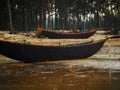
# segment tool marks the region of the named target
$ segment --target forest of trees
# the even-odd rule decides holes
[[[46,29],[58,30],[62,29],[63,30],[77,30],[75,29],[85,30],[95,28],[104,28],[112,30],[114,33],[118,33],[120,30],[120,0],[0,0],[0,30],[10,30],[11,32],[16,31],[34,31],[39,27]]]

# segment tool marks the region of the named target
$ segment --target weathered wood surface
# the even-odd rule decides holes
[[[101,50],[100,50],[94,55],[89,58],[100,59],[111,59],[120,60],[120,38],[111,38],[113,39],[108,39],[105,43]],[[106,37],[109,37],[109,35],[105,36],[107,35],[99,34],[95,34],[95,35],[91,37],[85,41],[81,40],[84,42],[91,40],[98,40],[102,39]],[[14,60],[7,58],[1,55],[0,56],[0,62],[9,61],[14,61]],[[63,43],[68,42],[66,43],[70,42],[68,43],[78,42],[79,41],[80,43],[80,40],[73,39],[71,40],[64,40],[63,38],[62,43],[65,42]],[[19,40],[20,37],[15,36],[17,35],[13,35],[14,38],[14,36],[18,38],[15,39]],[[49,41],[50,43],[49,39],[46,39],[48,43]],[[57,43],[61,41],[59,40],[53,40],[55,41],[59,41]],[[46,41],[44,42],[43,40],[43,44],[47,42]],[[36,40],[37,41],[35,38],[34,41]],[[6,33],[8,33],[7,31]]]

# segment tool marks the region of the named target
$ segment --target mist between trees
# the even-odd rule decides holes
[[[46,29],[59,30],[78,30],[85,31],[89,29],[96,28],[103,28],[107,30],[111,30],[113,33],[117,34],[120,30],[120,0],[0,0],[0,30],[10,30],[11,32],[18,31],[36,31],[38,27]]]

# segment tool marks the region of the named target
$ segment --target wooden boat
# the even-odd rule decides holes
[[[60,60],[64,60],[68,59],[66,60],[75,59],[80,59],[89,57],[96,53],[103,45],[104,43],[107,39],[101,39],[103,40],[99,40],[85,43],[75,44],[62,45],[54,46],[50,46],[40,45],[23,43],[13,42],[2,40],[0,40],[0,53],[10,58],[21,61],[26,62],[32,62],[43,61]]]
[[[42,32],[42,35],[48,37],[48,38],[57,39],[64,39],[62,38],[66,39],[75,38],[73,39],[78,38],[87,38],[91,36],[95,33],[96,33],[96,30],[90,30],[86,32],[57,32],[49,30],[44,30],[40,31],[41,32],[37,31],[39,32],[38,37],[41,35]]]

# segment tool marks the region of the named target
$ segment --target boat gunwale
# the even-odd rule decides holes
[[[29,46],[35,46],[39,47],[37,46],[42,47],[75,47],[84,46],[88,46],[94,44],[96,44],[100,42],[106,41],[108,38],[103,38],[105,39],[97,40],[93,40],[92,38],[92,41],[80,43],[75,44],[77,43],[73,44],[69,44],[63,45],[57,45],[53,46],[55,45],[51,46],[53,45],[49,45],[35,44],[25,43],[13,42],[5,40],[0,40],[1,43],[1,41],[4,42],[12,44],[22,45],[26,46],[24,45]]]
[[[78,35],[85,34],[89,33],[87,34],[92,33],[94,33],[98,30],[95,29],[91,29],[93,30],[90,30],[86,32],[59,32],[47,30],[42,30],[42,32],[49,32],[54,33],[58,35]]]

